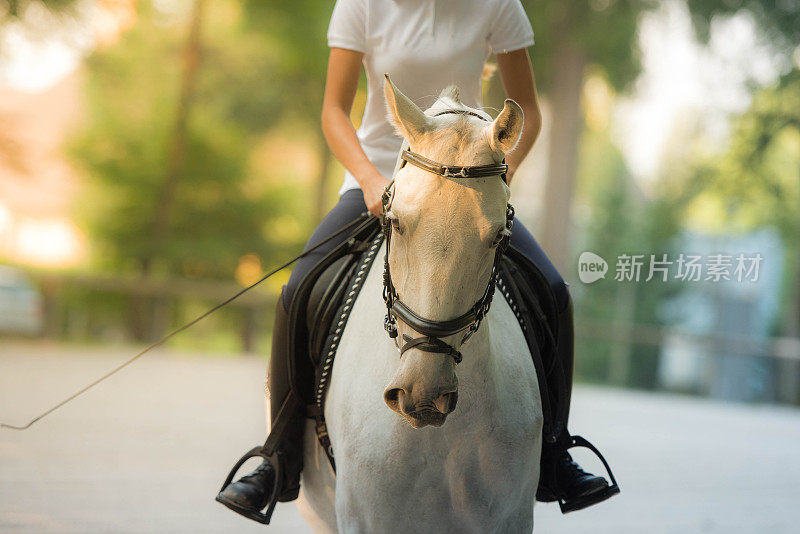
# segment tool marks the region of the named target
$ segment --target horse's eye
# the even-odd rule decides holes
[[[505,235],[505,228],[498,231],[491,245],[491,248],[494,248],[498,246],[504,237]]]
[[[394,218],[390,218],[390,223],[394,231],[398,232],[397,233],[402,235],[403,232],[398,219]]]

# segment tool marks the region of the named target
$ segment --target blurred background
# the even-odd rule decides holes
[[[800,75],[800,5],[797,1],[751,0],[525,0],[537,39],[531,55],[544,110],[543,134],[513,180],[512,203],[572,287],[577,321],[576,395],[572,427],[599,445],[617,470],[624,493],[611,502],[562,519],[550,506],[536,509],[547,529],[556,532],[788,532],[797,522],[800,422]],[[325,36],[333,2],[298,0],[287,2],[216,0],[0,0],[0,420],[19,424],[145,346],[246,286],[301,250],[307,236],[335,201],[343,170],[329,151],[318,125],[327,59]],[[0,531],[220,531],[253,527],[211,502],[229,464],[264,436],[262,389],[274,305],[287,270],[172,341],[162,350],[24,435],[0,430]],[[578,257],[589,250],[609,264],[604,279],[581,283]],[[484,79],[484,105],[502,108],[503,90],[489,57]],[[737,255],[759,256],[758,271],[740,280],[735,273]],[[620,257],[641,255],[643,264],[639,280],[620,274]],[[278,529],[305,529],[292,505],[281,505]],[[695,279],[680,275],[680,257],[699,256],[705,270]],[[709,265],[715,255],[727,257],[729,277],[714,276]],[[352,114],[358,126],[366,95],[363,79]],[[654,260],[668,260],[667,273],[648,276]]]

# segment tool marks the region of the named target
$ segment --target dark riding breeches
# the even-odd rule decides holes
[[[511,244],[526,255],[541,271],[552,288],[560,312],[565,309],[569,298],[566,283],[529,231],[515,217],[511,240]],[[360,214],[367,211],[361,189],[351,189],[342,194],[338,202],[313,232],[305,248],[311,248],[343,226],[357,218]],[[347,238],[347,234],[342,234],[297,262],[283,291],[283,305],[287,309],[298,284],[305,276],[324,256]]]

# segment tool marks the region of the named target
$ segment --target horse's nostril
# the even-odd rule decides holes
[[[384,401],[392,410],[396,412],[401,413],[402,402],[404,399],[405,391],[401,388],[389,388],[384,393]]]
[[[453,391],[440,395],[434,402],[435,407],[436,405],[437,410],[443,414],[448,414],[454,410],[456,406],[458,397],[457,391]]]

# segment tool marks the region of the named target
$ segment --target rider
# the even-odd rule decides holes
[[[314,231],[306,247],[311,248],[367,210],[378,216],[381,210],[381,195],[389,183],[402,142],[387,117],[382,75],[387,72],[408,97],[425,110],[444,86],[458,85],[463,103],[480,109],[483,66],[489,53],[494,52],[505,92],[524,109],[524,128],[517,148],[507,155],[509,181],[538,136],[541,124],[537,93],[527,48],[533,45],[533,30],[519,0],[466,0],[454,3],[432,0],[337,0],[327,35],[330,51],[322,113],[322,130],[333,153],[346,169],[338,203]],[[565,450],[570,434],[562,427],[556,443],[543,445],[541,480],[555,480],[558,490],[541,483],[536,499],[547,502],[560,498],[574,510],[593,505],[612,496],[606,479],[584,472]],[[568,416],[573,364],[572,307],[567,285],[530,233],[515,219],[510,244],[524,253],[542,272],[552,289],[560,312],[557,356],[565,372],[567,386],[558,405],[564,427]],[[271,417],[274,423],[289,389],[289,365],[285,340],[288,330],[287,308],[300,281],[322,257],[348,236],[342,235],[298,261],[282,294],[276,315],[269,378]],[[235,511],[249,516],[265,507],[272,496],[275,479],[275,468],[266,460],[256,470],[227,486],[218,496],[218,500]],[[284,502],[297,498],[302,460],[304,417],[297,416],[279,449],[284,475],[277,485],[278,500]],[[360,128],[356,131],[349,117],[363,64],[368,85],[366,106]]]

